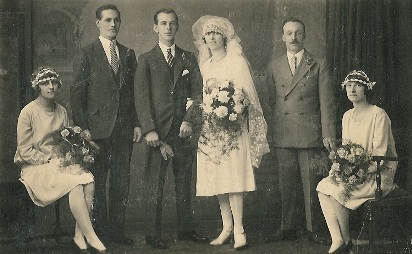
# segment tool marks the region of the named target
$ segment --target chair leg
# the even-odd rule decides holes
[[[374,205],[370,205],[368,208],[368,218],[369,222],[368,239],[369,243],[368,244],[368,249],[369,247],[368,253],[374,253],[373,250],[373,246],[375,238],[375,232],[376,228],[375,221],[375,217],[374,213],[375,211],[375,207],[372,206]]]
[[[54,235],[56,242],[59,242],[62,235],[61,223],[60,216],[60,200],[57,200],[55,203],[55,220],[56,218],[55,224]]]

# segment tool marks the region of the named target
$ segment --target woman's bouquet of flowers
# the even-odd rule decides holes
[[[242,132],[242,128],[244,123],[245,113],[249,104],[249,102],[242,89],[235,87],[232,81],[213,79],[208,79],[203,90],[203,101],[201,105],[203,112],[203,116],[205,119],[202,133],[199,139],[199,142],[211,148],[209,152],[202,151],[216,164],[220,164],[220,158],[227,155],[231,151],[234,149],[238,149],[238,145],[237,141]]]
[[[87,140],[84,135],[80,127],[76,126],[77,127],[66,127],[56,133],[58,134],[54,136],[57,143],[53,150],[58,157],[60,161],[60,167],[63,169],[68,166],[75,164],[79,164],[83,169],[87,169],[94,162],[95,158],[99,151],[99,146],[95,142]]]
[[[344,188],[343,192],[342,192],[345,202],[352,196],[351,192],[357,189],[358,186],[363,183],[372,176],[371,174],[376,172],[376,167],[372,160],[372,155],[366,152],[364,148],[360,145],[349,141],[343,141],[341,146],[336,149],[338,150],[330,152],[330,157],[332,161],[332,165],[329,174],[335,184],[342,184]]]

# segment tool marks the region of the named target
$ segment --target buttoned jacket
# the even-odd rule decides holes
[[[330,80],[328,68],[326,60],[314,56],[305,50],[304,54],[300,62],[294,76],[291,72],[286,54],[270,62],[266,71],[267,86],[269,98],[270,109],[268,118],[270,118],[273,125],[268,127],[274,147],[289,148],[300,148],[323,147],[322,139],[326,137],[335,138],[336,132],[336,115],[334,90]]]
[[[186,111],[187,98],[196,99],[201,97],[202,87],[202,81],[198,65],[195,57],[193,53],[182,49],[176,46],[173,67],[170,67],[166,61],[159,45],[156,45],[153,49],[139,56],[138,61],[138,65],[135,80],[135,103],[143,135],[153,130],[157,132],[161,140],[166,137],[173,122],[180,124],[184,120],[190,122],[190,116],[191,110]]]
[[[133,138],[133,128],[140,125],[135,111],[133,90],[134,86],[134,78],[137,63],[134,51],[117,42],[117,46],[119,51],[119,68],[117,76],[113,71],[108,60],[103,47],[99,39],[79,50],[75,56],[73,63],[73,84],[71,87],[71,102],[72,114],[74,123],[83,129],[89,129],[92,135],[93,139],[103,139],[110,136],[114,128],[116,121],[118,121],[121,128],[121,133],[131,139]]]

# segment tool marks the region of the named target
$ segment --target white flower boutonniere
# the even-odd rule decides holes
[[[185,69],[184,71],[183,69],[182,76],[188,75],[186,74],[189,74],[189,70]]]
[[[187,98],[186,109],[187,111],[189,107],[193,104],[193,100],[191,98]]]
[[[311,57],[307,57],[305,60],[305,62],[309,65],[311,65],[313,59]]]

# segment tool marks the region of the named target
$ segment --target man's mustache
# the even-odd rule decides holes
[[[289,43],[292,44],[296,44],[300,42],[297,40],[293,40]]]

